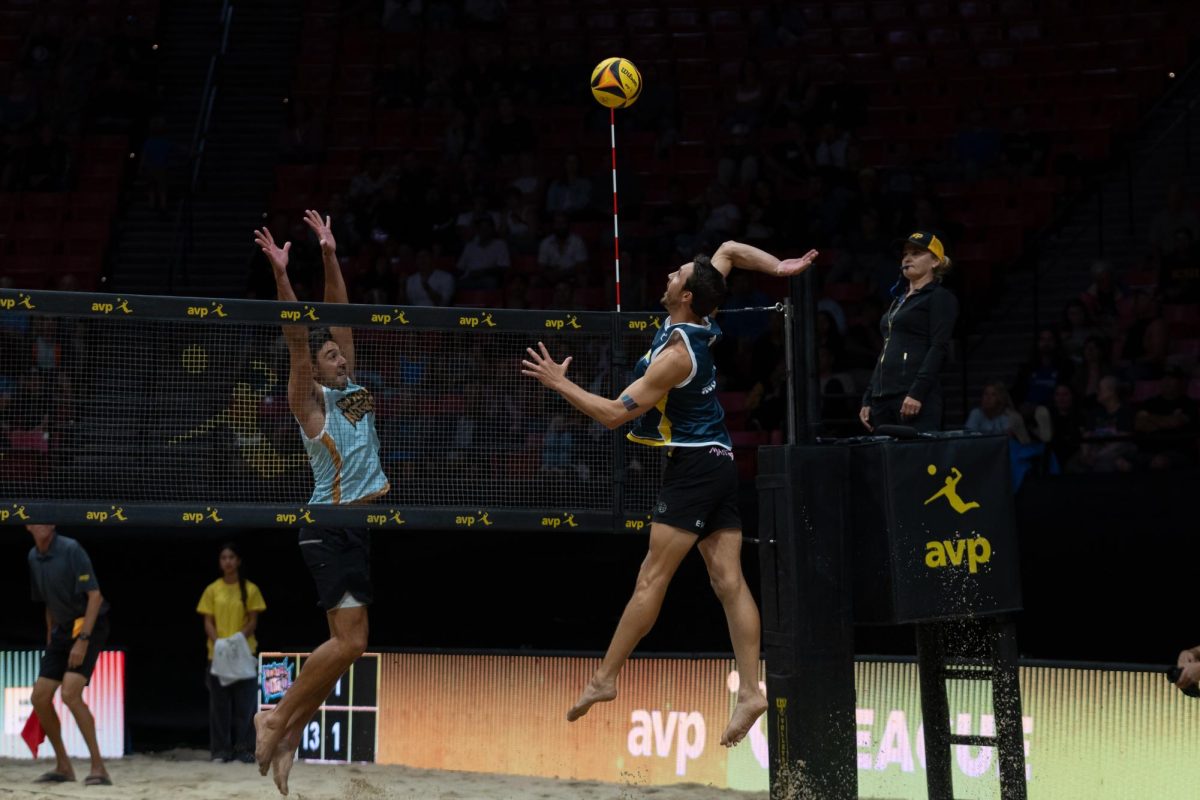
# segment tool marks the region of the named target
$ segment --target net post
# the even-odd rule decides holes
[[[614,247],[615,304],[617,313],[621,313],[620,268],[619,225],[616,158],[615,117],[615,109],[610,108],[610,130],[612,173],[613,203]]]

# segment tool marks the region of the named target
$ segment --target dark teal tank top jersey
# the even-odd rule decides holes
[[[673,387],[655,407],[638,418],[632,431],[626,435],[630,441],[650,446],[694,447],[716,446],[732,449],[731,439],[724,423],[724,412],[717,399],[716,368],[709,348],[721,338],[721,330],[715,322],[706,317],[702,324],[672,323],[669,318],[656,334],[650,348],[634,367],[634,375],[638,378],[643,376],[651,363],[674,336],[681,336],[692,363],[692,371],[685,380]]]

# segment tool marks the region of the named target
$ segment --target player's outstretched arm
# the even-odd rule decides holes
[[[319,401],[308,343],[308,330],[305,325],[281,325],[289,351],[290,361],[288,388],[289,408],[308,437],[316,437],[324,426],[323,409]],[[291,243],[287,242],[281,248],[276,244],[269,229],[263,228],[255,231],[254,238],[270,264],[275,278],[278,300],[295,303],[297,299],[286,270],[288,263]]]
[[[527,347],[528,358],[522,361],[522,374],[536,379],[545,386],[557,392],[576,408],[594,420],[612,430],[636,418],[655,406],[673,387],[686,380],[691,373],[692,363],[682,344],[677,339],[660,351],[643,376],[625,389],[617,399],[610,399],[588,392],[565,376],[572,358],[568,356],[562,363],[555,363],[542,342],[538,343],[539,352]]]
[[[331,219],[327,216],[323,218],[317,210],[308,209],[305,214],[304,222],[317,236],[321,250],[324,275],[324,303],[348,303],[348,293],[336,253],[336,242],[331,230]],[[355,361],[352,329],[347,327],[330,327],[330,334],[346,359],[348,373],[353,377]]]
[[[733,267],[759,272],[778,277],[786,277],[802,273],[815,261],[819,254],[817,250],[809,250],[802,258],[781,260],[771,254],[750,245],[730,240],[723,243],[714,254],[711,260],[714,267],[727,278]]]

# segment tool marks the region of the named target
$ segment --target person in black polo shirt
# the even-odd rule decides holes
[[[904,241],[900,279],[892,289],[894,300],[880,322],[884,344],[862,402],[859,418],[868,431],[879,425],[907,425],[922,431],[936,431],[941,427],[942,405],[939,372],[953,334],[959,308],[956,297],[940,283],[951,264],[940,239],[930,232],[917,231]]]
[[[62,741],[60,722],[53,706],[53,695],[61,684],[63,703],[71,712],[91,755],[91,770],[84,783],[88,785],[112,785],[101,755],[93,717],[82,696],[108,635],[108,606],[102,595],[89,557],[77,540],[58,535],[53,525],[28,525],[36,545],[28,553],[33,601],[45,603],[47,645],[31,700],[41,726],[52,745],[56,756],[55,769],[42,775],[37,783],[75,782],[74,771]]]

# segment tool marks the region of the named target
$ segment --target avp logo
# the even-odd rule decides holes
[[[7,298],[0,298],[0,310],[4,310],[9,311],[14,310],[18,307],[29,310],[33,310],[36,308],[27,294],[23,293],[19,293],[17,299]]]
[[[298,322],[302,317],[311,321],[319,321],[319,317],[311,306],[304,305],[302,309],[285,309],[280,312],[280,319],[287,321]]]
[[[455,520],[455,524],[462,527],[472,527],[477,523],[487,527],[493,524],[488,517],[489,512],[483,511],[479,511],[476,516],[462,515],[456,516]]]
[[[970,574],[978,573],[980,565],[989,563],[992,552],[990,542],[985,537],[977,535],[969,539],[957,539],[937,541],[931,541],[926,544],[925,565],[931,569],[962,566],[965,557]]]
[[[223,318],[229,315],[223,310],[223,304],[214,301],[207,306],[189,306],[187,309],[187,316],[192,317],[205,318],[211,314],[215,317]]]
[[[650,523],[649,517],[644,518],[626,520],[625,527],[628,530],[640,531],[647,527]]]
[[[543,517],[541,521],[541,526],[547,528],[552,528],[556,529],[561,526],[570,527],[577,527],[578,525],[574,519],[574,513],[564,513],[556,517]]]
[[[578,322],[576,315],[568,314],[566,319],[547,319],[545,323],[545,327],[557,330],[561,330],[567,327],[578,330],[582,327]]]
[[[465,316],[461,316],[458,324],[462,327],[476,327],[483,325],[487,327],[495,327],[496,323],[493,321],[491,312],[483,312],[477,315]]]
[[[276,515],[276,522],[288,525],[292,525],[298,522],[303,522],[309,525],[315,524],[315,520],[311,517],[310,510],[303,508],[296,513],[281,513]]]
[[[979,502],[964,502],[958,494],[957,487],[964,475],[955,467],[951,467],[951,475],[944,478],[944,486],[937,492],[925,501],[923,505],[928,505],[941,497],[945,497],[953,509],[959,514],[965,514],[969,511],[980,507]],[[931,463],[927,468],[928,474],[932,477],[937,475],[937,467]]]
[[[124,514],[122,507],[110,506],[110,510],[85,511],[85,520],[102,523],[106,522],[110,519],[122,522],[128,521]]]
[[[181,516],[182,521],[198,524],[208,521],[218,524],[224,522],[219,516],[217,508],[207,507],[204,511],[188,512],[183,512]]]
[[[366,521],[368,525],[377,525],[381,527],[385,527],[390,523],[398,527],[406,524],[406,520],[404,520],[401,513],[395,509],[388,509],[387,513],[379,513],[367,515]]]
[[[118,297],[114,303],[96,302],[91,304],[91,311],[107,315],[115,311],[119,311],[127,315],[132,314],[133,310],[128,306],[128,301]]]
[[[0,509],[0,523],[9,521],[11,519],[23,521],[27,521],[29,518],[23,505],[17,505],[13,504],[10,509]]]
[[[652,327],[656,330],[661,328],[661,322],[657,316],[651,316],[644,320],[631,320],[627,323],[630,330],[645,331]]]
[[[373,323],[381,324],[385,326],[389,325],[394,322],[403,325],[409,324],[404,311],[399,309],[395,309],[390,313],[384,313],[372,314],[370,320]]]

